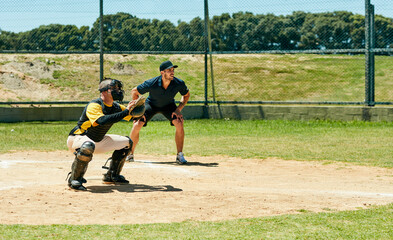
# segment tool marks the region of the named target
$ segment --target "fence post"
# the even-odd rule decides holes
[[[205,23],[204,36],[205,42],[204,46],[205,50],[205,106],[209,105],[208,104],[208,54],[209,50],[208,35],[208,18],[209,20],[208,11],[208,0],[204,0],[204,19]]]
[[[370,82],[369,90],[370,92],[370,106],[374,106],[375,104],[375,54],[374,50],[375,46],[375,17],[374,19],[375,14],[374,9],[374,5],[370,3]]]
[[[100,83],[103,79],[103,43],[104,45],[103,40],[103,0],[100,0],[100,29],[99,33],[100,39]]]
[[[209,16],[208,5],[206,4],[207,9],[205,15],[206,13],[206,18],[207,26],[206,31],[207,29],[207,38],[208,48],[210,63],[210,75],[211,79],[212,95],[213,100],[214,104],[216,102],[215,98],[214,79],[213,67],[212,48],[212,41],[211,37],[210,20]]]
[[[370,4],[370,0],[365,0],[365,61],[366,59],[365,66],[365,104],[369,106],[375,106],[375,53],[372,51],[375,46],[375,41],[374,18],[374,5]]]

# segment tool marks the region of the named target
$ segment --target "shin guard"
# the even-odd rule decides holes
[[[90,142],[84,142],[80,148],[76,149],[74,162],[73,163],[71,167],[71,172],[68,174],[71,174],[70,178],[68,179],[68,183],[69,187],[70,187],[77,190],[86,190],[86,189],[82,184],[86,182],[86,181],[83,177],[87,169],[89,163],[92,159],[93,154],[95,147],[94,143]]]
[[[109,159],[111,160],[109,168],[107,172],[104,176],[103,181],[109,183],[116,183],[114,182],[123,183],[130,183],[123,177],[125,176],[120,175],[124,165],[126,157],[128,156],[131,150],[131,147],[127,147],[120,150],[115,150],[112,155],[113,156]],[[130,139],[131,145],[132,147],[132,142]]]

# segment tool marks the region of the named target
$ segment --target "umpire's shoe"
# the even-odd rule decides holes
[[[177,155],[176,160],[177,163],[181,165],[184,164],[188,163],[187,162],[185,158],[184,157],[184,156],[183,152],[179,152]]]

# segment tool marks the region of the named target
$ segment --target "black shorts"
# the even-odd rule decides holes
[[[172,119],[172,114],[177,108],[176,104],[174,102],[167,105],[163,107],[156,107],[151,105],[147,102],[145,102],[145,111],[144,115],[146,119],[144,126],[145,127],[149,121],[153,118],[153,116],[159,113],[163,114],[170,122],[171,125],[173,126],[172,120],[176,119],[176,117],[175,115]]]

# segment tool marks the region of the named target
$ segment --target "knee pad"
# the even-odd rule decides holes
[[[94,143],[90,141],[87,141],[83,143],[80,148],[76,150],[76,157],[80,160],[86,162],[90,162],[92,159],[93,153],[95,149],[95,145]]]
[[[129,147],[125,147],[119,150],[115,150],[112,154],[112,161],[119,161],[126,160],[124,159],[128,156],[132,149],[133,143],[133,142],[130,137],[126,136],[128,138],[129,142]]]
[[[122,148],[124,149],[116,150],[112,153],[112,160],[115,161],[120,161],[124,159],[128,156],[131,151],[131,148]]]
[[[130,152],[133,146],[133,142],[132,140],[129,136],[125,136],[129,139],[129,143],[130,147],[129,145]]]

